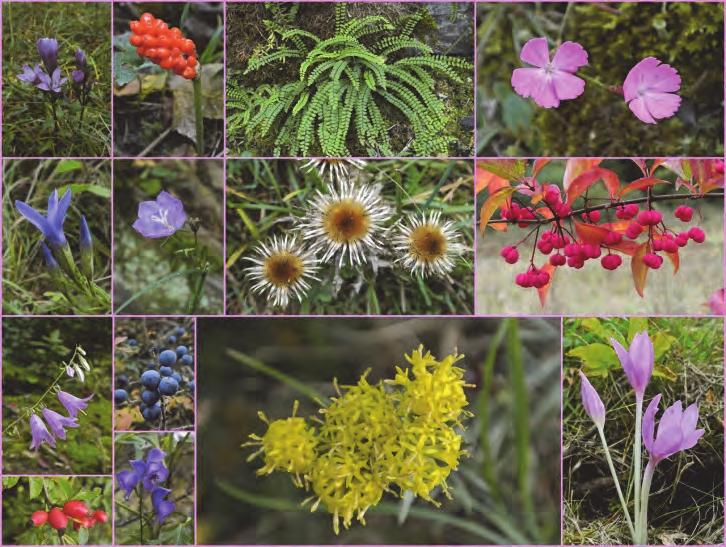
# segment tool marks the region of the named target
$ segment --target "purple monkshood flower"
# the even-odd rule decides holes
[[[117,475],[117,481],[119,485],[125,492],[125,498],[128,499],[132,492],[139,482],[143,480],[147,467],[145,462],[141,460],[131,460],[130,463],[132,470],[126,470],[120,471]]]
[[[17,76],[18,79],[25,83],[33,85],[37,85],[40,81],[40,75],[45,73],[44,72],[38,63],[32,69],[29,64],[24,64],[22,68],[23,72]]]
[[[38,450],[44,442],[55,448],[56,444],[55,440],[40,417],[33,413],[30,418],[29,422],[32,439],[30,447],[31,450]]]
[[[36,85],[37,88],[43,91],[59,94],[62,90],[62,86],[67,80],[67,78],[62,78],[60,68],[56,68],[50,77],[47,73],[40,71],[39,77],[40,81]]]
[[[16,200],[15,203],[17,210],[39,230],[40,230],[52,248],[61,247],[67,244],[63,229],[63,226],[70,203],[72,194],[70,187],[59,201],[58,197],[58,193],[57,189],[52,192],[48,200],[47,216],[44,216],[35,209],[24,202]]]
[[[603,403],[597,392],[582,371],[580,371],[581,385],[581,396],[583,406],[590,417],[598,428],[604,428],[605,416],[606,411]]]
[[[161,487],[156,487],[152,493],[152,504],[159,524],[162,524],[169,515],[174,512],[175,506],[173,502],[163,499],[171,493],[171,490]]]
[[[48,74],[52,74],[57,67],[57,62],[59,47],[58,41],[53,38],[40,38],[37,42],[37,50],[44,64]]]
[[[42,413],[52,433],[58,438],[64,440],[66,439],[66,435],[65,428],[79,428],[76,418],[66,417],[54,411],[44,407]]]
[[[677,401],[665,410],[659,422],[657,435],[655,431],[655,420],[662,394],[657,394],[648,406],[643,417],[642,439],[650,456],[650,463],[654,466],[661,461],[681,451],[692,448],[704,434],[705,429],[696,429],[699,415],[698,405],[694,403],[683,410],[681,401]]]
[[[143,479],[143,485],[145,490],[150,491],[154,490],[158,485],[166,481],[169,475],[169,471],[166,467],[163,462],[153,462],[149,463],[147,458],[147,466],[146,473]]]
[[[143,236],[147,238],[161,238],[171,236],[185,224],[187,217],[182,202],[167,192],[163,190],[157,197],[155,201],[145,201],[140,203],[138,207],[138,219],[133,223],[133,228]]]
[[[628,350],[615,340],[611,338],[611,342],[618,356],[624,371],[628,379],[636,394],[636,398],[642,399],[646,388],[650,380],[654,366],[654,352],[653,345],[646,331],[642,331],[635,335]]]
[[[165,452],[157,448],[152,448],[147,454],[145,461],[141,460],[132,460],[128,463],[132,466],[132,470],[123,470],[117,474],[117,480],[120,487],[125,491],[125,495],[127,499],[138,484],[141,483],[146,491],[153,491],[159,484],[165,482],[170,473],[162,461],[166,455]]]
[[[86,398],[79,398],[63,391],[59,391],[56,396],[60,402],[66,409],[69,414],[72,418],[76,418],[79,412],[85,409],[88,405],[87,401],[92,400],[93,394]]]

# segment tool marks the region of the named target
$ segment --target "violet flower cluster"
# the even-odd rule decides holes
[[[580,68],[588,64],[588,55],[586,50],[577,42],[567,41],[561,44],[550,61],[548,42],[545,37],[532,38],[524,45],[520,53],[521,60],[533,67],[514,69],[511,78],[512,87],[519,95],[525,98],[531,97],[542,108],[557,108],[562,100],[576,99],[585,91],[585,80],[575,75]],[[622,94],[626,103],[634,115],[644,123],[655,124],[657,120],[672,117],[678,111],[681,101],[680,95],[675,94],[680,90],[681,79],[676,69],[654,57],[647,57],[635,65],[628,73],[622,85]]]
[[[121,470],[116,477],[119,487],[124,490],[126,501],[136,489],[140,502],[144,491],[150,493],[151,503],[158,522],[162,524],[168,516],[174,512],[176,506],[173,502],[166,499],[171,490],[162,486],[167,480],[169,476],[169,471],[164,462],[165,452],[158,448],[153,448],[147,452],[146,460],[129,460],[132,470]]]
[[[680,400],[665,409],[656,426],[656,421],[662,394],[658,394],[652,398],[643,415],[642,409],[645,393],[654,369],[654,347],[646,331],[635,335],[628,350],[615,340],[610,339],[626,376],[635,394],[636,408],[635,437],[633,459],[634,515],[632,519],[612,462],[604,433],[606,409],[596,390],[581,371],[581,395],[583,407],[596,425],[616,487],[622,508],[635,544],[647,544],[647,516],[651,482],[658,463],[680,452],[694,447],[706,430],[697,428],[699,416],[698,405],[694,403],[684,410]],[[641,477],[641,436],[648,455],[648,462]]]
[[[56,396],[68,413],[67,417],[48,408],[44,408],[41,412],[45,422],[33,411],[30,416],[29,424],[32,440],[30,446],[30,450],[38,450],[43,443],[47,443],[51,447],[56,448],[56,439],[66,440],[66,428],[78,428],[78,415],[88,406],[88,402],[94,395],[84,398],[80,398],[59,389]]]

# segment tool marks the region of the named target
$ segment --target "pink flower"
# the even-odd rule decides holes
[[[629,72],[623,84],[623,90],[624,98],[630,109],[641,121],[651,124],[656,124],[657,120],[672,117],[679,109],[681,98],[674,93],[680,89],[681,79],[676,70],[668,64],[662,64],[656,57],[647,57],[634,66]]]
[[[710,308],[712,314],[717,315],[726,315],[726,293],[725,289],[719,289],[710,296],[708,300],[708,304]]]
[[[638,333],[634,336],[628,351],[615,339],[611,338],[611,342],[628,380],[635,392],[637,397],[642,398],[646,388],[650,380],[654,367],[654,350],[653,345],[646,331]]]
[[[583,406],[590,417],[599,429],[604,427],[606,410],[602,401],[595,389],[582,371],[580,371],[581,385],[581,397]]]
[[[558,107],[561,100],[574,99],[584,93],[585,81],[573,75],[579,68],[588,64],[588,54],[580,44],[569,41],[565,42],[557,49],[551,62],[546,37],[530,39],[523,47],[520,53],[520,58],[525,62],[538,68],[517,68],[512,72],[511,83],[515,91],[522,97],[530,97],[540,106],[546,108]]]
[[[676,402],[665,410],[659,422],[657,435],[655,431],[655,420],[662,394],[657,394],[648,406],[643,416],[642,438],[654,466],[659,462],[681,451],[691,449],[704,434],[705,430],[696,428],[698,422],[699,412],[697,404],[692,404],[683,411],[681,401]]]

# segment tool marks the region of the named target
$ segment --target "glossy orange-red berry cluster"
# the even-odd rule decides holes
[[[139,20],[130,21],[131,35],[129,39],[130,43],[137,48],[138,55],[149,59],[164,69],[172,70],[177,74],[189,80],[194,79],[197,74],[197,62],[196,47],[193,41],[184,37],[181,30],[176,27],[169,28],[163,20],[156,18],[151,13],[143,13]]]

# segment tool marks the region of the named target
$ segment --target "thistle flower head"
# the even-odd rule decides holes
[[[310,288],[310,281],[319,279],[315,276],[317,269],[317,261],[313,252],[309,250],[295,237],[286,235],[282,237],[275,236],[268,242],[261,242],[256,249],[256,255],[245,259],[254,264],[246,269],[246,274],[253,282],[252,291],[266,296],[273,306],[284,308],[289,304],[291,296],[301,301]]]
[[[346,262],[355,266],[369,261],[369,253],[375,253],[381,250],[380,237],[384,229],[383,225],[392,215],[392,209],[385,204],[378,190],[366,184],[354,184],[347,181],[340,181],[337,186],[330,186],[326,194],[318,191],[312,200],[300,226],[304,239],[312,241],[311,250],[322,255],[320,261],[325,262],[337,255],[339,266]]]
[[[455,259],[461,255],[465,249],[461,243],[452,221],[442,221],[438,211],[428,215],[424,214],[414,217],[400,225],[398,231],[393,241],[395,249],[401,256],[396,260],[413,273],[419,272],[423,277],[432,275],[441,277],[450,272],[455,266]]]
[[[351,167],[357,169],[362,169],[366,166],[366,162],[362,160],[353,158],[314,158],[303,164],[302,168],[306,171],[310,172],[312,171],[317,172],[320,178],[332,182],[338,181],[348,177]]]

